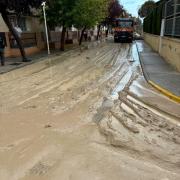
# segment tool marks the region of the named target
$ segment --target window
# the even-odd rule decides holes
[[[13,26],[13,27],[17,26],[17,20],[16,16],[9,16],[9,19],[11,23]]]
[[[21,27],[19,28],[23,31],[27,31],[26,20],[26,18],[24,17],[18,17],[14,15],[13,16],[9,16],[10,21],[14,28],[16,26]]]
[[[25,17],[21,17],[19,18],[18,19],[18,27],[20,27],[22,31],[27,31],[26,20],[26,18]]]

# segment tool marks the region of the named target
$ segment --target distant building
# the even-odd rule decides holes
[[[18,32],[21,37],[23,44],[26,49],[27,54],[31,54],[39,51],[40,50],[44,47],[44,44],[42,42],[43,37],[42,36],[43,28],[44,30],[43,24],[40,23],[38,18],[37,17],[29,16],[24,16],[18,17],[14,14],[15,15],[9,15],[9,18],[12,24]],[[0,33],[4,33],[6,38],[6,42],[7,46],[5,50],[5,56],[11,56],[15,57],[20,55],[19,48],[18,50],[17,44],[14,38],[9,31],[9,30],[4,21],[2,18],[1,13],[0,15]]]
[[[16,26],[20,27],[23,32],[42,32],[43,28],[43,24],[40,24],[39,19],[36,17],[26,16],[18,17],[15,15],[9,15],[9,18],[11,22],[14,27]],[[9,31],[0,14],[0,32],[9,32]]]

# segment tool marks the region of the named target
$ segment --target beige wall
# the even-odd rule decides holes
[[[158,51],[159,49],[159,36],[155,35],[152,35],[144,33],[144,38],[147,43],[151,46],[154,51]]]
[[[38,18],[28,17],[26,19],[27,30],[28,28],[30,32],[36,32],[37,47],[25,48],[27,55],[30,55],[36,53],[45,48],[45,44],[42,39],[41,36],[40,31],[41,33],[43,29],[43,25],[40,24]],[[7,45],[5,49],[5,57],[16,57],[20,56],[20,52],[19,49],[13,49],[10,47],[9,38],[8,32],[10,31],[8,29],[2,18],[1,13],[0,15],[0,32],[5,32],[5,34]]]
[[[16,48],[17,49],[8,49],[8,47],[5,51],[5,57],[20,57],[21,55],[20,50]],[[31,55],[41,51],[42,50],[36,47],[28,47],[30,48],[25,48],[26,55]]]
[[[160,37],[155,35],[144,33],[144,39],[153,49],[154,50],[160,54],[165,60],[173,66],[180,72],[180,39],[173,38],[167,37],[162,37],[161,43],[161,47],[160,44]]]
[[[44,31],[44,27],[43,24],[41,24],[38,18],[32,17],[26,17],[26,22],[27,30],[31,32],[43,32]]]
[[[27,30],[30,32],[40,32],[44,31],[44,27],[43,24],[40,23],[38,18],[32,17],[26,17],[26,22]],[[0,32],[9,32],[9,31],[5,23],[4,24],[4,19],[3,21],[2,17],[0,13]]]
[[[37,46],[33,47],[25,48],[26,53],[27,55],[31,55],[41,51],[41,50],[45,48],[45,43],[42,39],[41,33],[36,33],[36,36]],[[5,33],[7,44],[6,48],[5,49],[5,57],[17,57],[21,56],[20,52],[18,48],[11,48],[10,46],[8,33]]]
[[[3,21],[2,17],[0,13],[0,32],[9,32],[9,31],[5,23],[4,24],[4,19]]]

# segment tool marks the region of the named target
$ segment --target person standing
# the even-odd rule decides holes
[[[3,34],[1,32],[0,35],[0,56],[1,62],[1,66],[4,66],[5,65],[4,54],[5,42],[5,38]]]

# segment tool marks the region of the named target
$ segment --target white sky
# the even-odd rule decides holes
[[[140,6],[146,1],[148,0],[119,0],[120,2],[128,12],[134,16],[138,16],[138,13],[137,13]],[[154,0],[157,1],[159,0]]]

